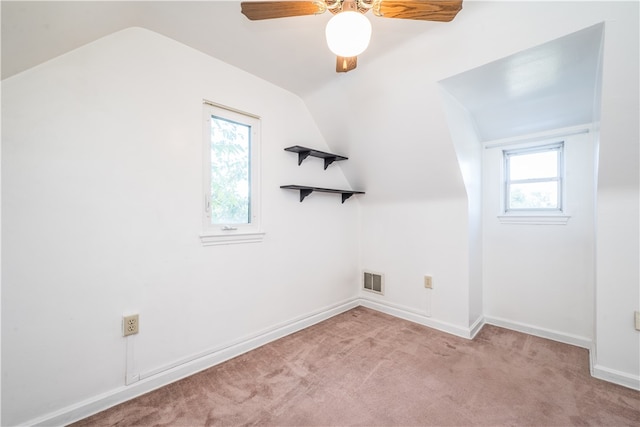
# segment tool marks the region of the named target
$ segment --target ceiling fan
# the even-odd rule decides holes
[[[321,14],[328,10],[334,15],[327,25],[326,32],[327,42],[331,50],[337,55],[336,72],[347,72],[356,68],[357,64],[357,56],[365,50],[368,45],[371,33],[371,26],[364,14],[371,10],[373,14],[380,17],[447,22],[451,21],[462,8],[462,0],[301,0],[283,1],[253,1],[241,3],[241,11],[249,20],[259,20]]]

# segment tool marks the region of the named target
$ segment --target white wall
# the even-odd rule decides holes
[[[142,372],[353,297],[360,275],[356,265],[387,273],[387,302],[427,313],[424,305],[431,301],[431,319],[467,328],[473,306],[469,259],[469,204],[436,82],[466,70],[604,21],[606,25],[596,230],[597,371],[635,379],[640,371],[640,335],[632,328],[632,311],[639,308],[638,269],[638,2],[470,2],[452,23],[425,24],[425,34],[397,46],[382,58],[363,58],[356,72],[343,75],[304,99],[321,133],[297,97],[166,39],[135,30],[118,34],[3,81],[2,238],[3,423],[11,424],[32,418],[121,386],[124,373],[124,344],[119,332],[120,315],[127,310],[141,311],[141,333],[136,341],[136,361]],[[257,246],[201,248],[197,239],[200,221],[200,102],[203,97],[263,116],[263,141],[272,147],[263,151],[263,207],[267,239]],[[358,198],[341,205],[333,197],[313,194],[300,204],[295,193],[276,188],[289,183],[347,186],[339,170],[343,169],[353,188],[366,190],[360,218]],[[345,164],[324,172],[312,162],[299,167],[283,147],[301,143],[322,147],[327,140],[329,148],[352,158]],[[193,335],[182,334],[171,315],[176,312],[198,325]],[[422,287],[422,274],[433,274],[434,290],[430,293]],[[357,257],[358,218],[362,222],[361,257]],[[325,264],[295,265],[311,256]],[[247,260],[256,268],[238,270]],[[65,382],[62,394],[55,385]]]
[[[468,285],[469,289],[469,317],[468,326],[483,318],[483,233],[482,212],[483,200],[482,177],[482,164],[483,148],[478,137],[474,121],[467,109],[458,102],[447,90],[447,83],[439,82],[442,86],[441,96],[447,119],[452,141],[455,147],[459,165],[464,181],[468,203],[469,279]]]
[[[367,58],[355,72],[338,78],[335,83],[307,96],[305,100],[332,149],[351,157],[344,171],[352,186],[368,191],[362,199],[361,248],[360,267],[385,274],[386,292],[383,297],[366,292],[361,295],[380,304],[415,314],[420,322],[463,335],[469,335],[470,318],[469,309],[470,251],[469,232],[470,220],[465,185],[440,99],[438,81],[447,76],[450,69],[446,61],[433,61],[427,66],[424,58],[446,56],[445,27],[431,28],[428,42],[409,47],[399,46],[396,54],[381,59]],[[423,275],[433,275],[433,290],[424,289]]]
[[[640,73],[640,32],[639,27],[640,3],[630,1],[622,11],[627,12],[605,26],[604,55],[600,117],[598,187],[597,193],[596,260],[596,345],[594,361],[594,375],[640,389],[640,332],[633,328],[633,312],[640,310],[640,273],[639,269],[640,251],[640,90],[638,77]]]
[[[638,271],[638,262],[640,255],[638,248],[638,237],[640,233],[637,221],[640,216],[638,190],[629,189],[617,191],[598,190],[597,228],[596,323],[596,346],[592,355],[593,363],[593,373],[596,377],[640,389],[640,332],[634,329],[634,311],[640,310],[640,279]]]
[[[358,269],[358,201],[356,196],[341,206],[339,197],[314,193],[300,204],[297,193],[279,188],[282,184],[309,184],[327,187],[348,186],[337,163],[324,172],[319,159],[308,159],[299,168],[296,155],[282,150],[289,145],[299,144],[327,150],[326,144],[301,100],[288,92],[166,38],[143,29],[133,28],[108,36],[2,82],[2,246],[2,387],[3,426],[19,424],[121,389],[125,372],[125,340],[121,336],[121,315],[128,312],[140,312],[141,333],[135,337],[132,359],[136,372],[142,374],[339,304],[357,295]],[[200,245],[202,193],[201,172],[202,98],[262,116],[262,172],[264,243],[209,247]]]
[[[465,71],[600,23],[605,23],[602,117],[600,145],[597,227],[597,285],[598,361],[611,370],[637,378],[639,369],[640,334],[632,329],[633,310],[639,307],[638,272],[638,96],[638,2],[586,1],[523,2],[517,1],[498,2],[466,1],[463,9],[451,23],[423,23],[424,33],[397,46],[382,57],[370,58],[364,53],[357,69],[304,98],[329,144],[354,157],[354,161],[345,172],[351,183],[366,188],[370,193],[363,200],[363,226],[363,242],[376,240],[377,246],[395,248],[394,263],[385,270],[419,272],[441,260],[430,259],[430,252],[414,253],[425,246],[423,233],[401,233],[405,238],[399,246],[397,236],[383,230],[384,226],[403,224],[407,199],[423,205],[419,213],[427,212],[431,202],[438,205],[443,198],[462,200],[459,204],[467,213],[455,211],[446,222],[427,214],[419,216],[411,227],[420,230],[438,227],[436,232],[428,236],[430,244],[443,248],[453,257],[445,263],[470,271],[467,239],[458,237],[458,233],[469,225],[466,193],[440,97],[435,87],[437,82]],[[435,301],[438,285],[437,279],[434,286],[432,320],[436,315],[436,304],[443,304],[443,311],[452,306],[471,309],[479,303],[467,299],[474,292],[469,283],[459,283],[446,303]],[[423,299],[415,298],[421,285],[412,278],[411,285],[403,285],[391,294],[393,283],[388,283],[386,301],[393,303],[416,301],[410,305],[418,311]],[[564,332],[593,337],[593,328],[585,331],[573,312],[573,320],[565,319],[572,327]],[[362,257],[363,267],[377,268],[366,249]],[[447,283],[469,275],[449,272]],[[552,327],[562,320],[557,317],[551,324],[547,319],[537,327]],[[466,315],[455,319],[462,328],[468,324]],[[631,206],[622,211],[617,206]],[[377,225],[372,218],[384,221]],[[568,236],[574,243],[578,237]]]
[[[385,296],[379,296],[363,290],[362,297],[396,308],[430,318],[426,323],[459,335],[468,334],[467,284],[469,271],[464,264],[460,265],[458,261],[468,259],[467,201],[463,199],[442,199],[428,202],[406,202],[379,204],[367,204],[362,211],[361,227],[362,231],[361,256],[362,267],[366,270],[383,273],[385,277]],[[433,290],[424,289],[423,275],[431,275],[433,279]],[[448,224],[463,224],[453,231]]]
[[[594,254],[595,248],[594,224],[595,218],[594,205],[595,143],[593,132],[547,139],[542,135],[523,135],[522,140],[538,137],[541,143],[564,141],[565,167],[565,214],[571,217],[565,225],[549,225],[511,224],[501,223],[498,218],[501,213],[503,148],[517,148],[518,144],[493,146],[484,150],[483,174],[484,274],[484,315],[491,321],[508,322],[513,327],[526,327],[554,336],[559,339],[589,348],[593,337]],[[560,135],[564,130],[554,130],[547,135]]]

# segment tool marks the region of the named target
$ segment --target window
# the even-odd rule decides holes
[[[207,245],[256,242],[261,241],[263,236],[260,226],[260,197],[259,180],[260,119],[252,115],[205,102],[204,111],[204,207],[203,219],[204,232],[201,236],[202,244]]]
[[[546,213],[555,212],[561,213],[563,209],[563,142],[548,145],[504,151],[504,174],[505,178],[504,197],[504,213],[530,212]]]

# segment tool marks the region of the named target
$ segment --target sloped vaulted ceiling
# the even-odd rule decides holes
[[[335,57],[326,46],[324,29],[332,14],[257,21],[250,21],[240,13],[240,1],[2,1],[2,75],[3,79],[99,38],[128,27],[139,26],[162,34],[231,64],[302,96],[323,85],[340,79],[335,70]],[[374,36],[370,48],[362,58],[361,64],[391,49],[398,43],[424,31],[431,23],[372,18]]]
[[[604,24],[601,23],[546,43],[517,53],[444,80],[441,84],[469,111],[481,141],[488,141],[594,122],[594,103],[596,96],[598,72],[600,67],[600,55]]]
[[[448,80],[451,91],[475,115],[482,140],[505,136],[484,123],[498,117],[514,124],[512,131],[530,132],[531,126],[507,118],[521,108],[528,112],[536,105],[544,105],[546,116],[525,115],[538,121],[555,120],[554,125],[562,125],[557,107],[571,105],[572,120],[581,120],[586,114],[586,96],[581,87],[591,86],[590,76],[579,71],[585,63],[592,65],[592,56],[585,62],[576,61],[579,45],[570,41],[555,54],[560,61],[556,65],[562,71],[552,85],[544,85],[549,76],[535,70],[539,63],[534,60],[510,68],[495,61],[609,20],[627,19],[622,8],[612,7],[610,2],[522,2],[518,1],[490,2],[466,0],[462,10],[452,22],[440,23],[370,17],[373,33],[370,48],[360,56],[357,70],[344,74],[334,73],[335,59],[325,45],[323,30],[329,15],[289,18],[252,22],[240,15],[240,3],[235,1],[158,2],[2,2],[2,73],[5,78],[112,32],[131,26],[141,26],[165,35],[249,72],[301,96],[332,150],[351,157],[342,167],[353,188],[368,190],[366,200],[411,200],[439,197],[464,197],[464,188],[438,90],[438,82]],[[505,108],[491,85],[480,87],[472,80],[464,84],[452,77],[491,63],[484,72],[505,90],[514,70],[529,76],[516,97],[512,91],[501,95],[511,103]],[[492,66],[500,67],[494,76]]]

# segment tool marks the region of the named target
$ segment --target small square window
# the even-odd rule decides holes
[[[504,150],[504,212],[520,212],[531,211],[548,212],[553,211],[562,212],[563,206],[563,142],[523,149]]]

